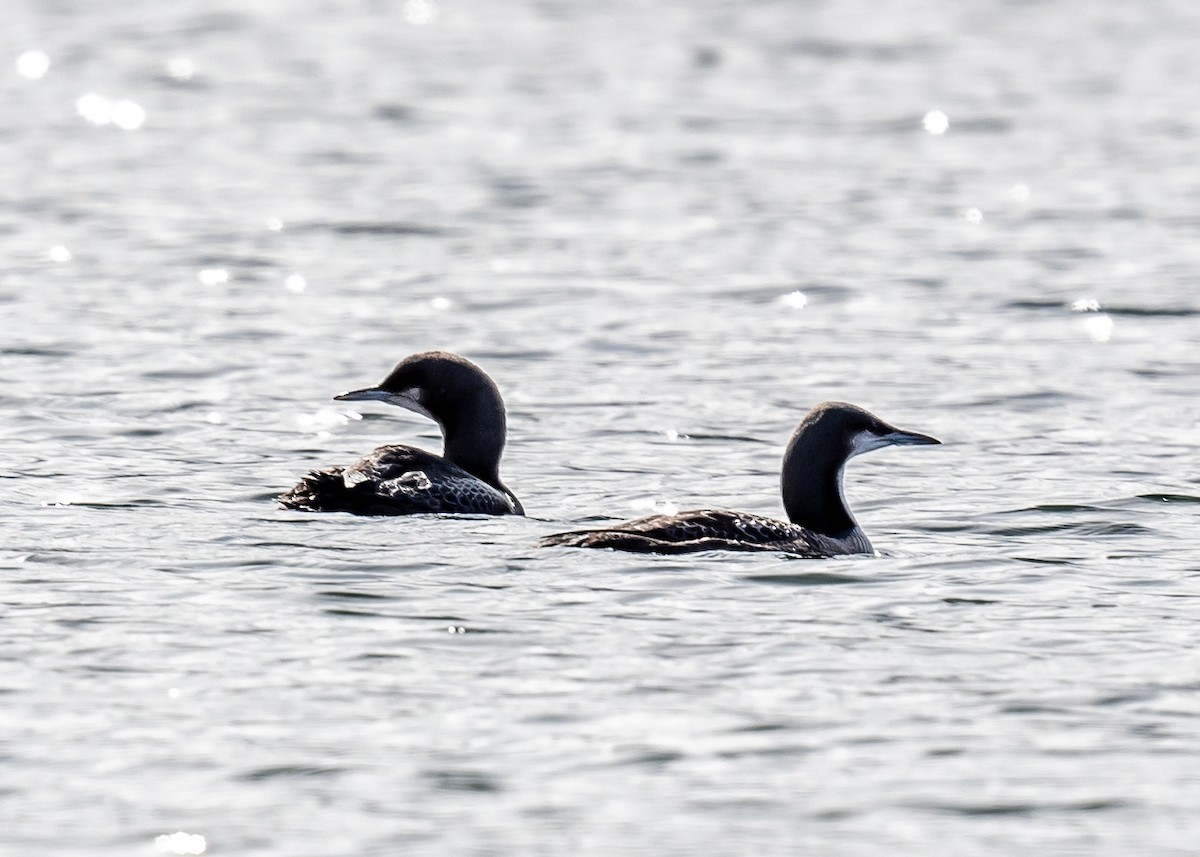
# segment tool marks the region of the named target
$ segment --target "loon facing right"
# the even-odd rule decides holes
[[[855,405],[828,401],[813,408],[799,424],[784,454],[781,479],[783,503],[790,522],[740,512],[704,509],[669,515],[653,515],[598,530],[558,533],[542,539],[538,546],[606,548],[643,553],[675,554],[709,550],[776,551],[811,557],[872,553],[874,549],[848,509],[842,489],[843,466],[853,456],[889,445],[920,445],[941,443],[931,436],[898,429]]]

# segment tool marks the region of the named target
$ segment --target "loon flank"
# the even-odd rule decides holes
[[[842,488],[842,473],[848,458],[889,445],[940,444],[936,438],[895,428],[855,405],[830,401],[814,407],[800,423],[792,437],[783,458],[781,480],[783,503],[789,522],[739,512],[706,509],[640,518],[604,529],[553,534],[539,541],[539,546],[607,548],[644,553],[675,554],[709,550],[778,551],[810,557],[871,553],[874,549],[846,506]]]
[[[506,437],[506,414],[498,388],[482,370],[467,360],[452,353],[435,351],[408,356],[377,386],[336,395],[337,401],[379,401],[412,410],[436,421],[444,437],[444,449],[442,457],[407,445],[384,445],[351,465],[311,472],[278,499],[283,508],[319,512],[347,512],[360,515],[389,516],[425,513],[524,514],[521,503],[500,480],[498,468]]]

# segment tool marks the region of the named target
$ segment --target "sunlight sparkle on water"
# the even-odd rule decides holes
[[[297,294],[304,292],[307,284],[306,278],[298,274],[290,274],[284,281],[285,288],[290,291]]]
[[[448,310],[453,306],[453,302],[449,299],[442,296],[431,298],[430,303],[431,308],[437,311],[444,311]]]
[[[780,304],[793,309],[803,309],[807,304],[808,300],[806,295],[802,292],[797,290],[781,296],[778,300]]]
[[[195,73],[195,67],[193,62],[189,58],[180,56],[171,59],[167,64],[167,74],[172,78],[179,81],[186,81],[192,79]]]
[[[264,222],[265,227],[270,231],[279,232],[283,230],[284,224],[280,218],[274,217],[269,217]]]
[[[942,135],[948,130],[949,124],[949,118],[945,113],[939,110],[932,110],[923,117],[922,123],[925,130],[932,135]]]
[[[128,100],[121,100],[113,103],[111,115],[113,124],[124,130],[136,130],[142,127],[146,119],[146,111],[138,103]]]
[[[406,20],[410,23],[416,25],[424,25],[436,19],[438,11],[436,6],[429,0],[406,0],[403,13]]]
[[[1100,313],[1101,305],[1097,299],[1091,297],[1075,299],[1070,305],[1072,312],[1086,314],[1085,318],[1081,319],[1082,325],[1088,336],[1094,341],[1099,343],[1111,341],[1115,322],[1110,316]]]
[[[963,215],[967,222],[976,225],[982,223],[984,216],[981,210],[977,208],[970,208],[965,211]]]
[[[1114,322],[1110,316],[1103,314],[1094,314],[1083,319],[1084,328],[1092,340],[1099,343],[1108,342],[1112,337]]]
[[[199,855],[205,853],[207,846],[205,837],[198,834],[189,834],[181,830],[172,834],[164,834],[155,838],[155,849],[161,853],[176,855]]]
[[[145,109],[135,102],[130,100],[113,101],[96,93],[86,93],[76,101],[76,112],[87,121],[98,126],[113,125],[124,130],[137,130],[144,124],[147,115]]]
[[[47,259],[56,263],[65,263],[71,261],[73,257],[69,249],[62,245],[53,245],[47,250],[46,255]]]
[[[227,283],[230,279],[230,275],[227,270],[218,268],[207,268],[199,271],[197,277],[200,283],[210,286]]]
[[[42,78],[47,72],[50,66],[50,60],[47,54],[39,50],[28,50],[18,56],[15,64],[17,72],[20,76],[30,80],[37,80]]]
[[[1029,201],[1031,194],[1030,188],[1026,185],[1022,183],[1017,183],[1012,186],[1010,190],[1010,194],[1013,200],[1020,203],[1024,203]]]
[[[98,125],[103,125],[111,123],[111,104],[108,99],[95,93],[87,93],[79,98],[76,103],[76,109],[79,115],[89,122]]]

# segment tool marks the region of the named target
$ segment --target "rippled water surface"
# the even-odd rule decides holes
[[[57,0],[8,10],[0,67],[0,382],[0,854],[309,855],[1192,854],[1200,837],[1200,480],[1195,449],[1200,430],[1200,170],[1200,16],[1192,3],[986,2],[409,2],[287,0],[96,4]],[[510,435],[503,471],[529,518],[369,520],[278,511],[271,498],[308,468],[346,462],[384,441],[439,445],[433,425],[386,406],[346,410],[331,395],[378,381],[401,356],[430,348],[455,349],[485,366],[507,397]],[[846,399],[946,445],[875,452],[848,467],[847,496],[882,556],[823,561],[717,553],[665,558],[533,548],[539,535],[665,508],[719,505],[779,516],[778,463],[787,435],[811,404]]]

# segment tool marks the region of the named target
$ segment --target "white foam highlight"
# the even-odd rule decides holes
[[[922,124],[926,132],[932,135],[939,136],[945,134],[949,127],[949,118],[945,113],[939,110],[933,110],[926,113],[922,120]]]
[[[173,855],[203,855],[207,849],[207,843],[204,836],[197,834],[191,834],[181,831],[173,833],[161,835],[155,838],[155,847],[158,852]]]
[[[15,64],[18,75],[29,80],[38,80],[45,76],[50,67],[51,62],[47,54],[40,50],[28,50],[18,56]]]

